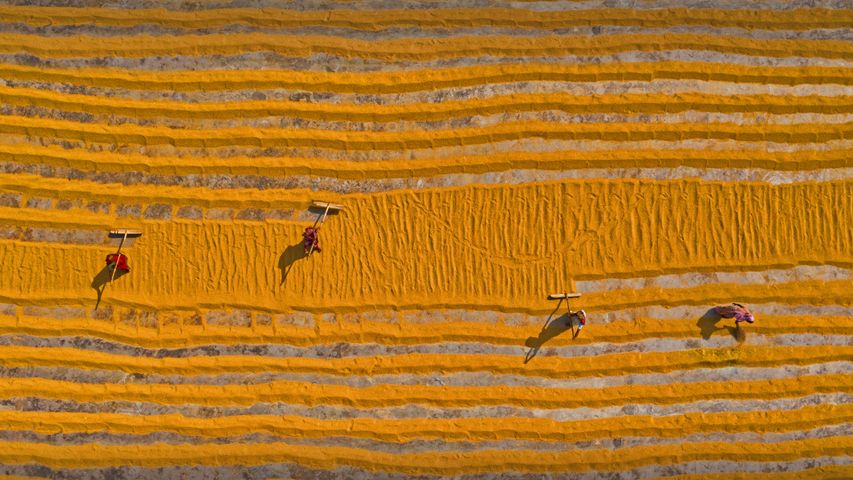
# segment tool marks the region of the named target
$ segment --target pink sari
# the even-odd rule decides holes
[[[724,306],[718,306],[713,310],[723,318],[735,318],[735,322],[738,323],[744,321],[751,323],[755,322],[754,315],[744,306],[733,302],[732,304]]]

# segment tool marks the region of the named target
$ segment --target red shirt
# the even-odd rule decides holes
[[[122,254],[110,254],[106,256],[106,265],[115,265],[116,270],[120,270],[125,272],[129,272],[129,267],[127,263],[128,259],[126,255]]]

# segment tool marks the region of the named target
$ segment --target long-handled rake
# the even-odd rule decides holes
[[[319,230],[326,218],[330,210],[333,211],[338,212],[342,211],[345,207],[344,205],[320,201],[313,201],[311,207],[318,209],[324,209],[322,216],[319,217],[311,228],[319,235]],[[318,242],[316,241],[312,243],[307,256],[310,256]]]
[[[560,293],[547,295],[549,300],[560,300],[561,302],[566,299],[569,322],[574,332],[574,324],[571,317],[575,316],[578,318],[580,323],[578,327],[578,331],[573,334],[576,336],[585,323],[586,319],[586,315],[584,311],[580,310],[576,312],[572,311],[570,306],[569,299],[582,297],[580,293],[572,292],[574,293]]]
[[[116,255],[115,253],[116,262],[113,266],[112,272],[109,284],[114,280],[117,270],[118,263],[121,257],[121,250],[127,238],[137,238],[142,235],[142,231],[131,229],[116,229],[109,232],[109,236],[112,238],[121,238]]]

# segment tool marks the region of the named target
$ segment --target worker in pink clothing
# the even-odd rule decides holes
[[[754,323],[755,318],[751,311],[746,307],[737,303],[733,303],[725,306],[718,306],[714,308],[715,312],[723,318],[735,318],[736,327],[741,322]]]

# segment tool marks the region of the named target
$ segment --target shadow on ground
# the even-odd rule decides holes
[[[279,258],[278,267],[281,272],[281,279],[280,286],[284,284],[291,269],[296,261],[306,257],[302,242],[300,242],[286,248]]]
[[[547,319],[542,329],[537,337],[529,337],[525,342],[525,346],[529,348],[528,352],[526,353],[524,363],[526,364],[536,356],[541,348],[546,342],[568,330],[574,329],[573,323],[569,323],[570,319],[568,313],[555,317],[563,302],[562,298],[557,306]]]
[[[699,318],[696,325],[700,328],[700,333],[703,339],[708,340],[716,331],[725,330],[734,338],[739,342],[745,341],[745,333],[742,328],[734,326],[716,326],[723,318],[718,314],[714,308],[710,308],[703,316]]]
[[[93,279],[90,286],[97,291],[97,299],[95,309],[96,311],[101,301],[102,296],[107,285],[110,283],[113,271],[110,266],[105,266]],[[115,276],[111,281],[115,281],[127,274],[128,272],[118,270],[120,271],[116,271]]]

